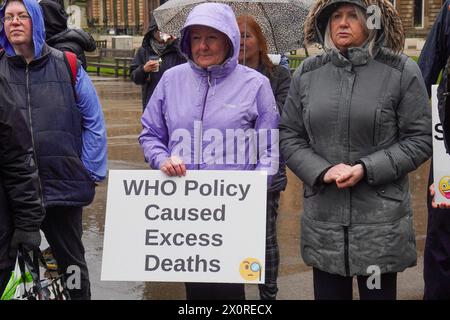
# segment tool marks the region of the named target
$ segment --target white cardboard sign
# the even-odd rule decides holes
[[[158,170],[109,170],[109,176],[101,280],[116,281],[208,282],[227,283],[263,283],[265,271],[265,246],[267,174],[262,171],[222,171],[194,170],[188,171],[185,177],[169,177]]]
[[[442,125],[440,121],[438,110],[437,85],[432,85],[432,113],[433,135],[433,169],[434,175],[435,197],[435,201],[438,203],[450,203],[450,155],[446,153],[443,137]]]

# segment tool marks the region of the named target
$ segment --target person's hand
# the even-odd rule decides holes
[[[35,231],[26,231],[19,229],[15,229],[11,240],[9,254],[10,258],[14,259],[21,244],[25,251],[31,251],[39,248],[41,241],[41,236],[39,230]]]
[[[169,176],[177,176],[181,177],[186,175],[186,168],[182,160],[175,156],[172,156],[164,161],[160,166],[160,170]]]
[[[352,187],[358,183],[364,176],[365,172],[363,167],[360,163],[355,165],[346,167],[343,172],[337,180],[336,178],[336,183],[337,187],[341,189],[345,188]]]
[[[436,203],[435,200],[435,191],[434,184],[435,183],[431,184],[429,188],[431,199],[431,204],[433,208],[439,208],[446,209],[450,209],[450,204],[444,203]]]
[[[152,72],[158,69],[159,65],[159,62],[156,60],[148,60],[144,66],[144,71],[148,73],[148,72]]]
[[[172,35],[170,35],[170,37],[168,41],[166,42],[171,43],[172,43],[177,40],[177,37]]]
[[[342,163],[340,163],[330,168],[326,173],[323,178],[323,182],[326,183],[330,183],[334,182],[343,174],[347,171],[350,166]]]

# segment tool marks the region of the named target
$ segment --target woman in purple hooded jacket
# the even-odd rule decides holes
[[[265,148],[259,148],[256,161],[249,161],[250,155],[246,161],[239,161],[243,155],[248,156],[252,150],[249,143],[239,144],[234,149],[235,141],[225,142],[225,146],[221,152],[206,152],[211,143],[207,137],[209,133],[218,133],[225,138],[228,130],[254,130],[255,134],[277,131],[279,116],[269,80],[255,70],[238,64],[238,59],[240,44],[240,34],[234,13],[228,5],[214,3],[206,3],[197,6],[191,11],[181,32],[180,49],[188,62],[172,68],[165,72],[148,103],[142,118],[143,130],[139,138],[146,160],[153,169],[159,169],[170,176],[184,176],[187,170],[267,170],[270,176],[278,171],[278,139],[270,140]],[[244,284],[204,283],[186,283],[187,299],[245,299]],[[186,139],[180,139],[181,135],[190,137],[186,147]],[[203,155],[197,150],[204,150]]]

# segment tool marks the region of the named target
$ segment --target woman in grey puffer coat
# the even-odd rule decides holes
[[[361,299],[396,299],[396,273],[416,264],[416,249],[408,180],[408,173],[414,170],[431,156],[431,121],[428,95],[417,64],[401,52],[404,44],[403,28],[395,10],[387,0],[318,0],[312,8],[305,24],[305,39],[323,44],[326,53],[306,60],[294,74],[280,124],[281,150],[289,168],[304,182],[304,211],[302,218],[301,250],[304,262],[314,268],[315,299],[352,299],[352,276],[357,275]],[[381,27],[369,29],[373,20],[367,20],[366,8],[372,4],[376,4],[381,11]],[[371,277],[368,282],[381,289],[369,291],[366,281],[370,275],[379,270],[381,274],[381,285]]]

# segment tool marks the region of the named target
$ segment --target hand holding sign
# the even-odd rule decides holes
[[[432,200],[431,204],[433,208],[437,208],[450,209],[450,203],[446,203],[440,202],[442,203],[436,203],[435,198],[435,191],[434,184],[432,184],[429,188],[431,198],[432,196]],[[447,183],[447,196],[450,196],[450,188]],[[440,185],[439,191],[441,192],[442,186]],[[446,177],[449,178],[448,183],[450,183],[450,177]]]
[[[182,160],[175,156],[172,156],[164,161],[160,166],[160,170],[169,176],[177,176],[181,177],[186,175],[186,169],[185,165]]]

